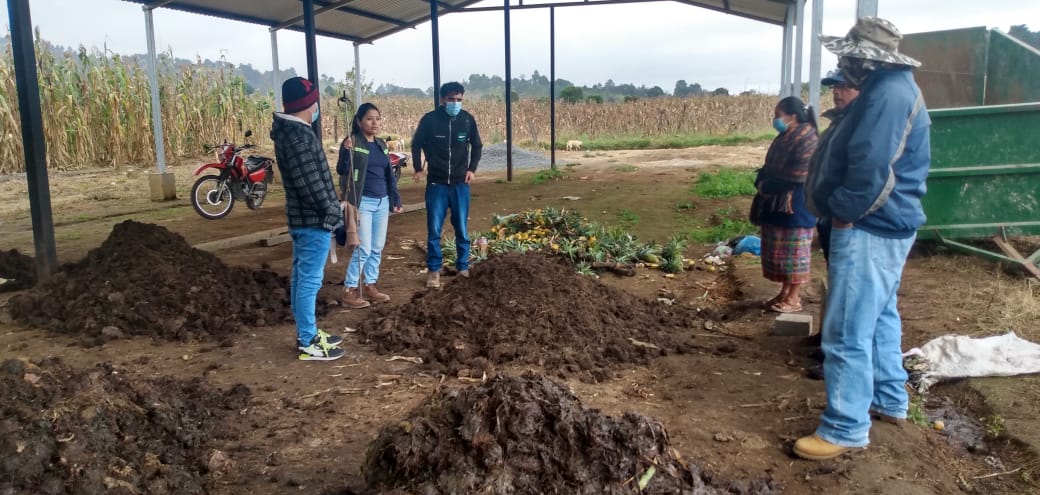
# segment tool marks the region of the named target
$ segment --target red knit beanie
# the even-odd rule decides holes
[[[285,81],[282,86],[282,95],[284,108],[284,112],[290,114],[299,112],[308,108],[317,101],[319,95],[317,86],[313,84],[310,80],[300,77],[294,77]]]

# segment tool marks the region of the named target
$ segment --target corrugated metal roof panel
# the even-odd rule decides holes
[[[369,42],[430,20],[430,9],[428,0],[315,0],[316,19],[315,24],[319,35],[356,42]],[[298,31],[303,31],[302,8],[301,0],[172,0],[161,7],[263,25],[269,27],[281,26]],[[783,24],[786,14],[788,0],[675,0],[689,5],[702,7],[775,24]],[[481,0],[439,0],[441,16],[477,3]],[[155,0],[123,0],[139,4],[152,4]]]

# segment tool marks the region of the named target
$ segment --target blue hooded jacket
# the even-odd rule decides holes
[[[871,75],[861,89],[860,95],[846,109],[844,116],[821,143],[811,165],[806,187],[808,208],[822,218],[834,218],[881,237],[902,239],[911,237],[925,221],[925,215],[920,201],[926,191],[925,183],[930,165],[930,119],[921,94],[910,70],[878,70]]]

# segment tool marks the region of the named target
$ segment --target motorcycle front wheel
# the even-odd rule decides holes
[[[212,220],[225,217],[232,209],[235,201],[227,181],[221,181],[218,176],[210,175],[199,178],[192,187],[192,204],[197,213],[204,218]]]

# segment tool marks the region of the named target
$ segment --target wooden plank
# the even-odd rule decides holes
[[[1000,236],[998,235],[993,238],[993,242],[1010,258],[1011,258],[1022,266],[1028,272],[1038,279],[1040,279],[1040,268],[1024,258],[1017,250],[1017,249]]]
[[[255,243],[264,239],[288,233],[287,227],[281,227],[279,228],[266,230],[249,234],[204,243],[193,246],[197,249],[212,252]]]
[[[255,243],[259,242],[262,246],[272,246],[291,241],[287,235],[288,230],[285,226],[280,228],[272,229],[240,236],[199,244],[193,247],[202,250],[212,252]],[[403,213],[425,209],[425,202],[403,205],[402,212]]]
[[[407,204],[402,206],[402,212],[400,213],[405,213],[413,211],[421,210],[425,209],[425,202],[419,202],[421,203]]]
[[[291,242],[291,235],[286,233],[267,238],[261,239],[259,242],[261,246],[269,247]]]

